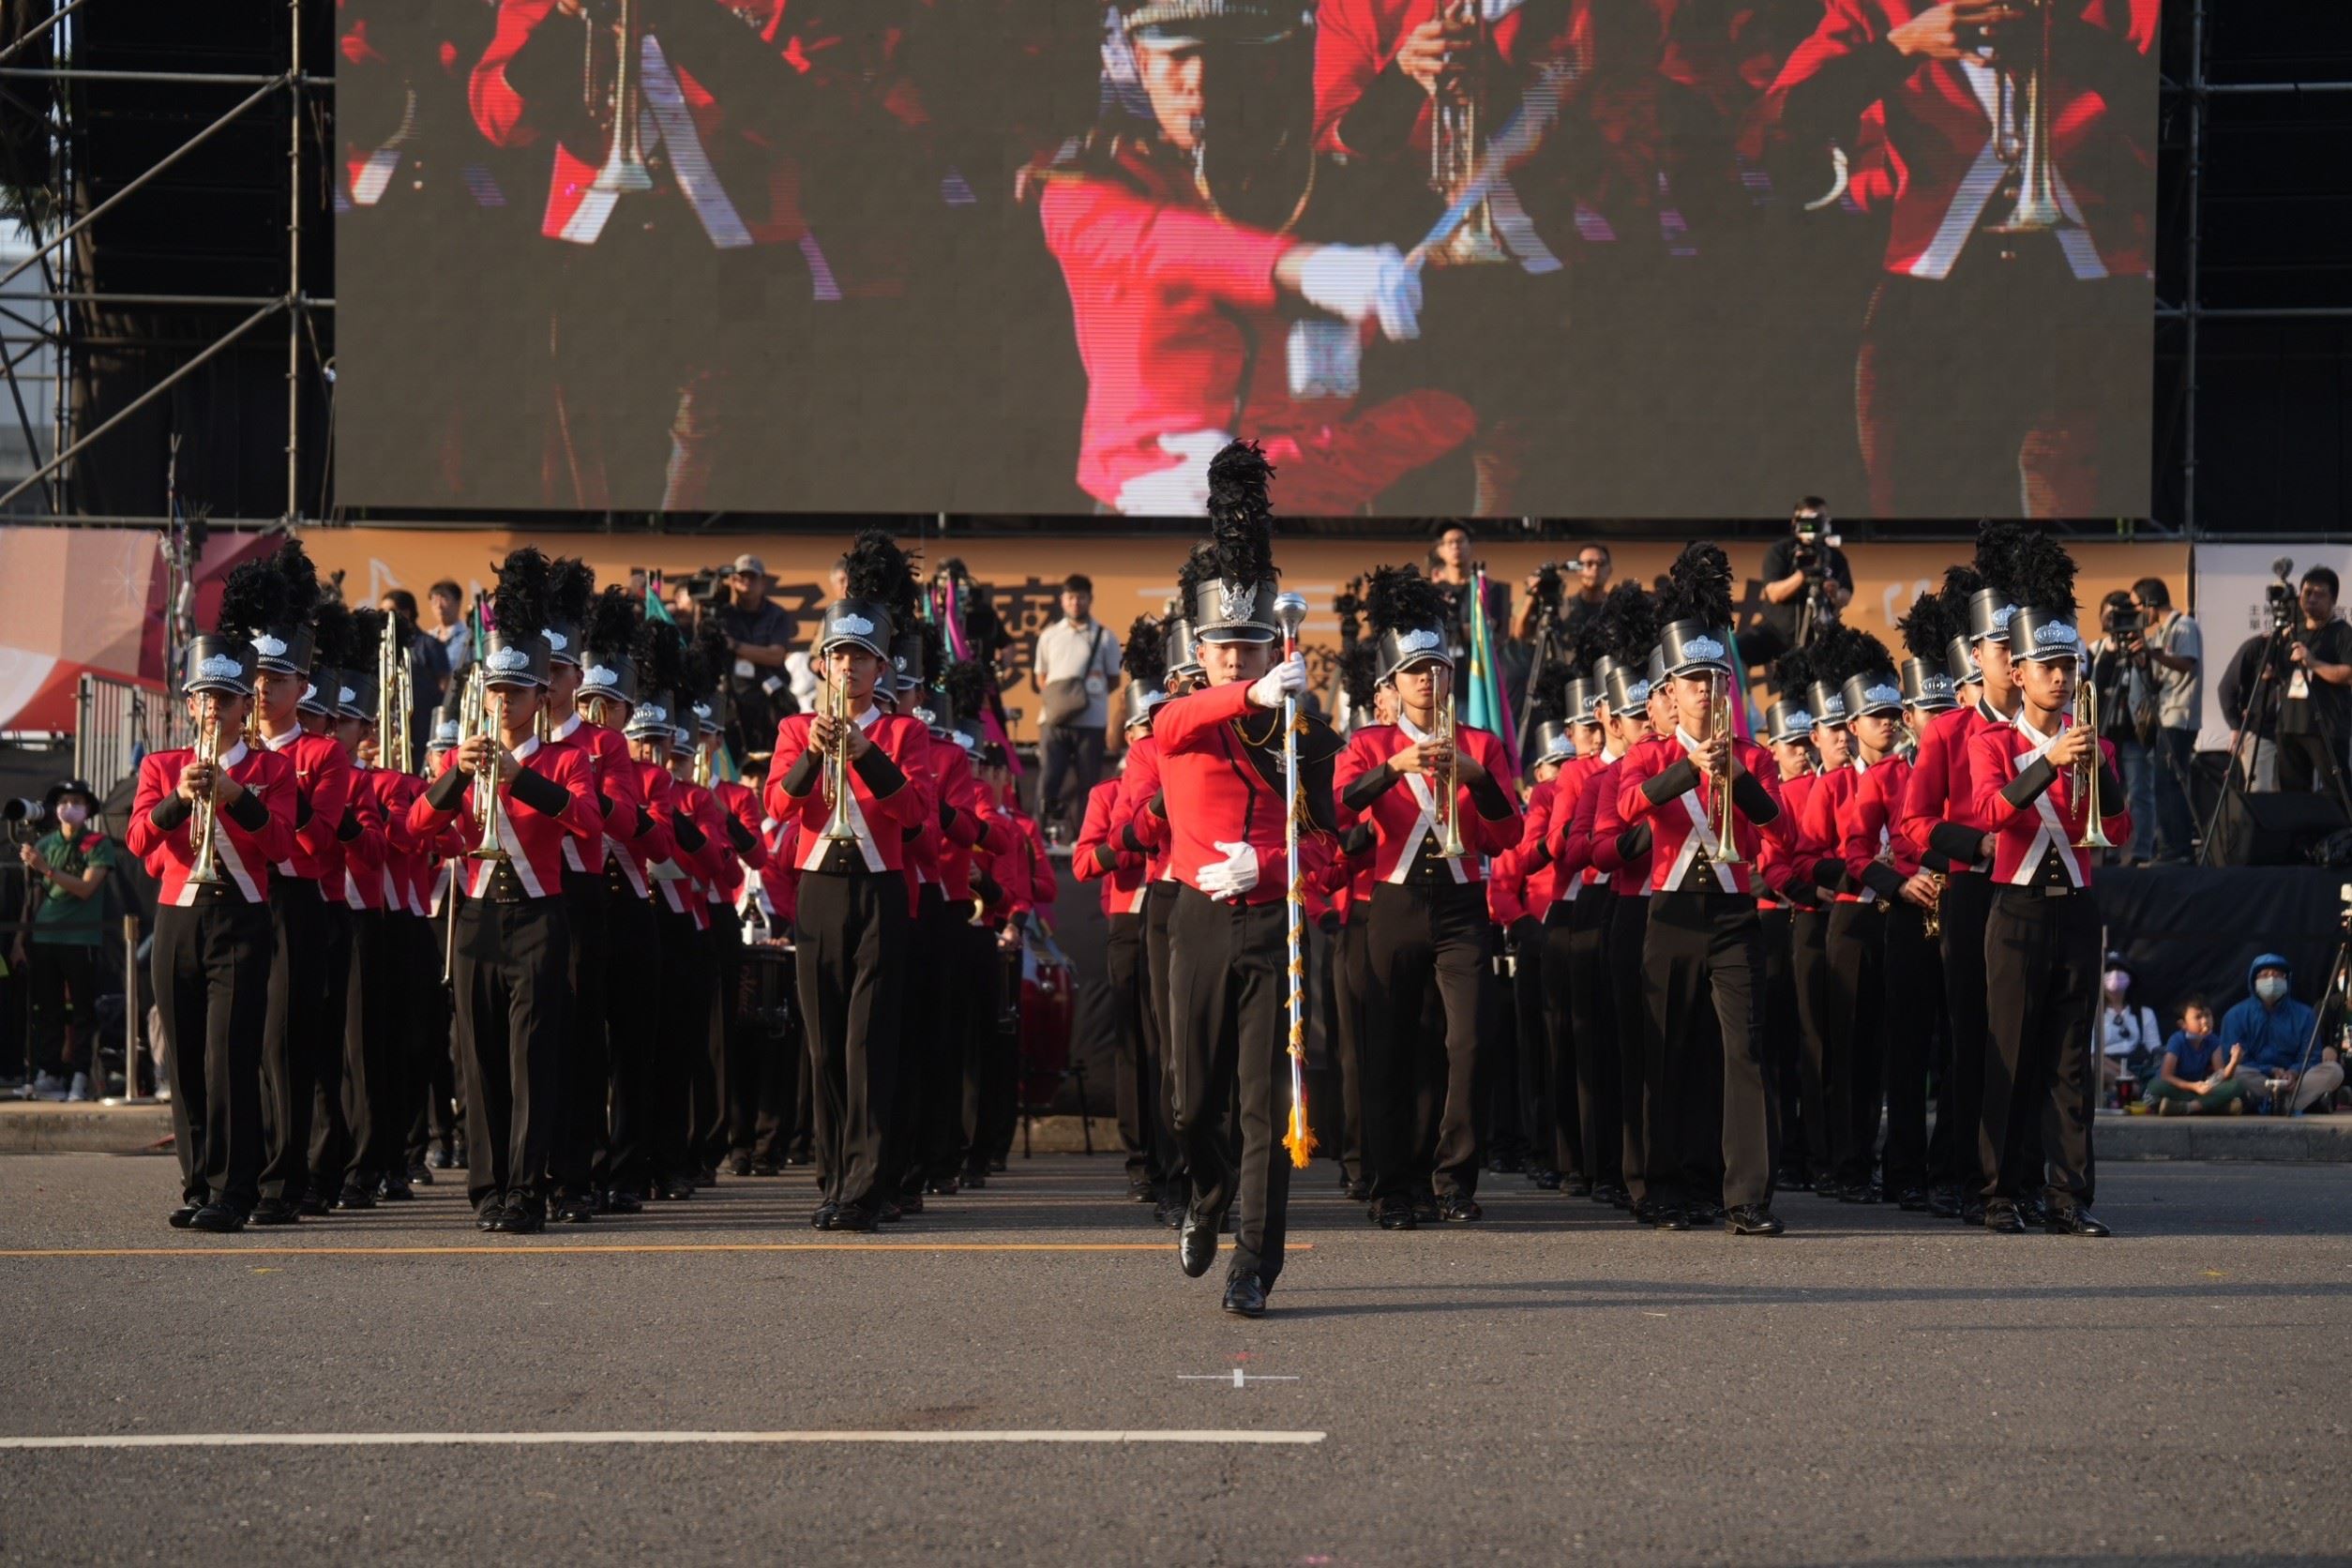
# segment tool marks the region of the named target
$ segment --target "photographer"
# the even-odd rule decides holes
[[[34,1098],[86,1101],[105,1089],[95,1074],[97,1048],[96,1012],[107,910],[101,888],[117,858],[115,845],[95,825],[96,792],[82,780],[66,780],[48,791],[43,817],[53,829],[18,852],[28,879],[30,937],[18,936],[11,957],[16,964],[29,971],[33,1006]],[[65,1021],[69,1002],[74,1025],[69,1032]]]
[[[2188,784],[2202,705],[2202,633],[2195,620],[2172,607],[2167,584],[2161,578],[2146,577],[2133,583],[2131,596],[2143,626],[2129,651],[2141,664],[2154,697],[2155,721],[2149,737],[2151,801],[2133,800],[2135,825],[2154,816],[2157,863],[2186,863],[2192,855],[2194,822]]]
[[[1764,609],[1760,626],[1744,635],[1741,653],[1752,664],[1768,663],[1808,641],[1821,626],[1833,624],[1853,596],[1853,580],[1847,557],[1837,544],[1827,502],[1810,495],[1798,503],[1792,514],[1790,535],[1775,541],[1767,551],[1762,565]]]
[[[773,735],[777,719],[797,707],[788,700],[778,706],[788,677],[786,665],[794,626],[791,614],[767,597],[771,580],[760,557],[739,553],[709,607],[717,613],[733,659],[728,681],[733,724],[729,738],[740,758]]]
[[[2344,795],[2343,763],[2347,719],[2352,714],[2352,627],[2335,617],[2339,584],[2335,572],[2325,566],[2312,566],[2302,575],[2299,597],[2301,622],[2287,642],[2279,716],[2277,774],[2279,790],[2291,792],[2329,790]]]
[[[2098,695],[2101,737],[2112,743],[2133,819],[2133,836],[2118,859],[2120,864],[2144,863],[2153,858],[2155,836],[2152,815],[2148,810],[2153,755],[2148,737],[2153,730],[2156,707],[2140,615],[2128,590],[2116,590],[2103,596],[2101,607],[2102,636],[2091,647],[2091,677]]]
[[[1515,618],[1511,635],[1515,641],[1531,641],[1541,611],[1548,607],[1553,611],[1555,646],[1572,649],[1585,626],[1606,601],[1612,560],[1606,547],[1596,542],[1583,545],[1573,561],[1547,565],[1525,580],[1526,598]],[[1562,594],[1571,584],[1573,570],[1573,592]]]

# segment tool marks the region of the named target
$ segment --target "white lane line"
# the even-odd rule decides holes
[[[290,1447],[804,1444],[823,1443],[923,1444],[995,1443],[1263,1445],[1307,1445],[1322,1443],[1327,1433],[1312,1430],[1171,1429],[973,1429],[966,1430],[813,1429],[757,1431],[693,1430],[497,1432],[369,1432],[122,1434],[0,1437],[0,1450]]]

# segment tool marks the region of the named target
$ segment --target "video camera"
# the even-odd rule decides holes
[[[1797,544],[1792,555],[1793,565],[1810,580],[1817,582],[1828,576],[1831,565],[1829,552],[1840,547],[1842,537],[1831,528],[1827,517],[1817,514],[1797,513],[1791,520]]]
[[[1536,571],[1530,593],[1530,600],[1539,615],[1556,616],[1563,601],[1565,574],[1570,568],[1558,562],[1545,562]]]
[[[2287,632],[2299,624],[2300,617],[2299,593],[2291,581],[2292,558],[2280,557],[2271,564],[2276,580],[2265,586],[2265,596],[2270,630],[2273,636]]]

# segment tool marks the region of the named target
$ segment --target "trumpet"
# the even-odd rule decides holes
[[[823,787],[831,810],[821,837],[823,842],[855,843],[859,837],[851,814],[852,795],[847,746],[844,738],[847,727],[854,722],[850,711],[850,699],[846,674],[837,668],[828,671],[824,712],[837,722],[836,744],[824,754]]]
[[[1724,674],[1719,684],[1710,679],[1708,737],[1727,742],[1724,764],[1714,776],[1713,824],[1720,852],[1714,857],[1718,864],[1739,866],[1748,863],[1738,850],[1735,809],[1732,798],[1733,766],[1730,744],[1735,740],[1731,701],[1731,676]]]
[[[1439,14],[1449,26],[1467,26],[1470,31],[1470,68],[1461,77],[1439,86],[1431,129],[1430,188],[1450,204],[1461,198],[1479,177],[1478,166],[1483,148],[1485,88],[1484,67],[1488,42],[1483,0],[1440,0]],[[1470,265],[1500,264],[1510,260],[1495,231],[1490,201],[1482,198],[1465,214],[1459,226],[1440,243],[1429,248],[1425,256],[1432,264]]]
[[[219,868],[217,842],[217,810],[212,790],[208,788],[192,805],[190,831],[194,861],[186,882],[198,884],[219,884],[226,880]],[[219,766],[221,739],[218,694],[207,692],[195,743],[193,762],[209,767]]]
[[[711,785],[713,775],[712,746],[706,743],[698,734],[696,750],[692,765],[692,782],[698,787],[707,790]]]
[[[1943,873],[1928,872],[1934,890],[1933,897],[1922,912],[1922,935],[1929,941],[1938,940],[1941,934],[1940,912],[1940,898],[1949,880]]]
[[[1447,666],[1445,698],[1439,711],[1436,738],[1445,750],[1446,760],[1440,777],[1431,782],[1437,793],[1437,807],[1440,838],[1438,853],[1448,859],[1462,857],[1467,852],[1459,832],[1459,769],[1455,751],[1457,717],[1451,666]]]
[[[497,780],[494,767],[489,775],[475,774],[468,817],[475,831],[476,846],[468,852],[468,859],[503,862],[511,858],[499,840],[496,817]],[[487,686],[484,669],[478,662],[473,666],[460,703],[460,747],[472,740],[490,734],[492,695]],[[497,701],[503,711],[504,697]]]
[[[2075,765],[2071,782],[2073,798],[2086,803],[2086,822],[2083,833],[2073,842],[2075,848],[2101,849],[2112,847],[2113,841],[2104,834],[2103,821],[2104,813],[2101,777],[2103,770],[2098,737],[2100,732],[2101,708],[2096,681],[2086,674],[2079,678],[2073,704],[2073,723],[2091,738],[2083,761]]]
[[[2026,47],[2015,54],[2022,66],[2009,66],[2007,51],[1996,83],[1998,111],[1993,132],[1993,150],[2015,182],[2016,193],[2010,212],[1989,231],[2003,235],[2045,234],[2072,225],[2058,197],[2052,148],[2051,74],[2053,0],[2018,0],[2025,12]]]
[[[402,664],[396,646],[397,627],[394,619],[387,615],[377,649],[377,690],[378,765],[405,772],[407,753],[397,713],[400,709]]]
[[[642,151],[641,121],[643,110],[642,58],[645,30],[638,0],[619,0],[617,64],[611,94],[612,136],[606,160],[592,182],[592,189],[605,193],[641,193],[652,189],[654,182]],[[591,21],[592,50],[597,23]]]

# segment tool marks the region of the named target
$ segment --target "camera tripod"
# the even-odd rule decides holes
[[[2283,670],[2290,663],[2286,649],[2296,641],[2294,624],[2290,622],[2274,626],[2264,652],[2254,691],[2248,700],[2224,775],[2222,789],[2204,823],[2199,841],[2198,865],[2219,865],[2216,829],[2229,800],[2253,792],[2252,778],[2265,727],[2271,731],[2274,754],[2279,744],[2275,727],[2285,698]],[[2314,706],[2312,716],[2322,745],[2324,769],[2330,792],[2348,820],[2352,820],[2352,786],[2347,786],[2340,756],[2342,739]]]

